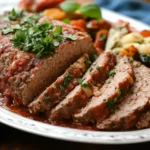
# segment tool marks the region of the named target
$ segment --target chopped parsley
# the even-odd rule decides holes
[[[78,85],[79,83],[81,85],[83,83],[83,79],[79,78],[77,78]]]
[[[88,83],[83,83],[81,86],[85,88],[89,87],[91,85]]]
[[[50,98],[49,94],[47,92],[44,96],[44,100],[49,100]]]
[[[95,68],[100,71],[102,69],[98,66]]]
[[[108,100],[104,99],[103,101],[106,103],[106,107],[110,110],[111,113],[114,113],[115,109],[116,108],[114,108],[117,102],[118,98],[114,98],[113,100]]]
[[[120,90],[120,94],[119,97],[117,97],[111,100],[105,100],[107,99],[102,100],[106,103],[106,107],[110,110],[111,113],[115,113],[114,112],[117,107],[116,105],[118,101],[121,101],[125,94],[125,92],[123,88],[118,89]]]
[[[55,49],[59,46],[62,41],[66,39],[71,40],[76,40],[77,38],[77,36],[73,34],[63,34],[62,30],[62,26],[53,26],[52,22],[49,22],[45,21],[42,23],[41,24],[39,23],[40,15],[38,17],[37,15],[33,16],[29,15],[25,16],[23,11],[16,12],[15,9],[13,9],[8,17],[11,20],[19,20],[20,24],[13,25],[8,28],[4,28],[2,31],[3,34],[14,33],[14,35],[12,39],[13,45],[14,47],[24,51],[27,52],[31,52],[35,53],[37,58],[41,58],[43,56],[47,55],[51,55],[51,56],[55,53]]]
[[[114,70],[112,72],[111,70],[108,74],[109,77],[114,77],[116,73]]]
[[[64,78],[64,81],[62,85],[58,85],[58,87],[61,91],[65,91],[65,89],[70,83],[72,79],[72,73],[71,75],[68,71],[68,74],[67,72]]]
[[[62,85],[58,85],[58,87],[61,91],[65,91],[65,89]]]
[[[107,38],[106,34],[101,34],[99,38],[99,41],[102,41],[106,39]]]
[[[68,72],[65,76],[64,83],[63,82],[64,87],[67,87],[69,85],[72,78],[72,75],[69,73]]]
[[[2,33],[5,34],[16,32],[14,31],[17,30],[21,28],[22,27],[18,24],[14,25],[13,25],[7,28],[2,29]]]
[[[93,54],[91,56],[90,54],[90,59],[92,62],[96,60],[98,56]]]
[[[91,67],[89,71],[91,72],[95,69],[92,68]]]
[[[82,85],[80,86],[86,88],[90,86],[90,84],[88,83],[83,83],[84,80],[80,78],[77,78],[77,80],[78,84]]]
[[[68,18],[66,18],[62,20],[64,23],[69,24],[70,23],[70,19]]]
[[[13,8],[8,17],[11,21],[12,20],[15,21],[22,17],[24,14],[24,10],[21,10],[17,11],[14,9]]]

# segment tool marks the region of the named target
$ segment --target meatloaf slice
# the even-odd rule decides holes
[[[135,126],[138,120],[142,113],[142,112],[146,110],[149,104],[150,96],[150,82],[149,84],[150,78],[150,69],[141,64],[137,65],[138,63],[135,62],[134,65],[134,69],[136,80],[132,88],[122,102],[118,107],[118,109],[113,113],[115,114],[110,115],[107,119],[102,122],[97,123],[97,128],[101,130],[120,130],[129,129]],[[139,127],[139,124],[138,125]]]
[[[76,112],[81,108],[85,106],[87,103],[89,99],[93,94],[97,94],[97,90],[99,90],[104,83],[107,77],[108,72],[113,68],[116,62],[116,58],[115,57],[112,53],[108,52],[104,52],[99,56],[89,69],[84,76],[82,80],[84,81],[82,82],[79,80],[81,82],[80,85],[75,88],[72,92],[68,94],[66,98],[60,103],[51,111],[50,118],[52,120],[60,120],[64,118],[69,118]]]
[[[60,25],[62,26],[62,30],[64,35],[68,34],[73,35],[77,37],[77,39],[73,41],[71,40],[63,40],[63,42],[57,47],[55,52],[53,56],[48,56],[40,59],[40,64],[36,65],[34,68],[29,71],[22,72],[16,75],[11,77],[8,81],[9,85],[10,94],[16,105],[20,104],[27,105],[48,86],[62,73],[64,72],[67,67],[74,62],[85,53],[92,54],[92,53],[96,53],[96,51],[93,45],[92,40],[88,34],[81,32],[77,30],[72,26],[66,25],[64,23],[57,21],[52,21],[54,27],[55,26]]]
[[[131,65],[129,62],[127,57],[125,56],[123,57],[122,57],[117,60],[118,64],[116,66],[114,70],[113,70],[109,73],[110,77],[105,83],[101,89],[100,90],[100,96],[98,97],[92,97],[92,98],[89,102],[86,107],[85,107],[78,113],[74,115],[74,122],[78,124],[85,124],[98,122],[104,120],[108,115],[114,111],[114,108],[119,101],[121,101],[122,98],[126,93],[131,85],[133,84],[134,80],[134,73]]]
[[[57,103],[58,103],[70,92],[78,85],[77,78],[81,78],[89,67],[91,63],[91,62],[88,55],[87,54],[83,54],[85,55],[83,56],[79,59],[65,71],[65,73],[59,77],[57,79],[53,84],[48,87],[47,88],[44,92],[29,105],[29,110],[30,108],[31,112],[37,114],[35,113],[43,112],[47,110],[49,110]]]
[[[150,110],[148,110],[148,111],[142,114],[139,120],[136,125],[136,126],[138,129],[149,128],[150,126]]]

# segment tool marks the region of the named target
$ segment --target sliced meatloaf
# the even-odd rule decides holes
[[[100,96],[96,97],[92,97],[92,98],[89,102],[86,107],[85,107],[78,113],[74,115],[74,122],[78,124],[85,124],[98,122],[104,120],[109,114],[113,112],[116,105],[122,98],[126,93],[134,81],[134,73],[131,65],[129,62],[127,57],[126,56],[122,57],[117,60],[118,63],[113,71],[112,69],[110,73],[109,72],[110,77],[105,83],[101,89],[100,90]]]
[[[136,126],[138,129],[149,128],[150,126],[150,110],[148,110],[148,111],[142,114],[139,120],[136,125]]]
[[[33,67],[32,67],[28,70],[29,69],[24,69],[24,70],[13,74],[9,76],[8,82],[4,82],[5,78],[0,81],[5,86],[2,86],[2,91],[6,90],[10,97],[14,100],[14,104],[20,104],[27,105],[48,86],[62,73],[66,70],[65,69],[69,67],[69,65],[76,61],[77,59],[85,53],[91,54],[96,53],[96,51],[93,45],[92,40],[88,34],[81,32],[75,27],[68,25],[65,24],[61,22],[53,20],[54,21],[51,20],[54,26],[62,25],[62,33],[64,36],[67,35],[73,35],[77,37],[77,39],[75,40],[64,39],[56,49],[54,55],[52,56],[45,56],[44,58],[38,59],[39,61],[38,63],[34,63]],[[12,46],[12,42],[13,41],[9,40],[10,45],[8,50],[5,46],[6,42],[3,38],[3,43],[0,44],[5,47],[2,52],[3,54],[7,52],[7,51],[13,48]],[[16,57],[20,52],[20,49],[15,49],[13,54],[11,55],[16,55],[12,57]],[[13,63],[14,65],[14,61],[12,58],[12,63],[10,62],[8,67],[9,69]],[[22,51],[23,54],[22,59],[27,53]],[[1,35],[4,37],[6,36],[11,37],[11,35]],[[33,55],[33,58],[37,56]],[[33,59],[32,60],[28,62],[31,63]]]
[[[135,126],[138,120],[142,113],[142,112],[146,110],[149,104],[150,96],[150,69],[146,67],[145,66],[135,62],[134,65],[134,70],[136,78],[136,80],[132,88],[122,102],[118,107],[116,111],[105,120],[102,122],[97,123],[97,128],[101,130],[122,130],[129,129]],[[139,122],[138,124],[138,128],[140,126]]]
[[[98,94],[97,92],[101,87],[104,83],[107,77],[108,72],[113,68],[116,62],[115,56],[112,53],[108,52],[104,52],[99,56],[89,69],[84,76],[82,80],[83,81],[82,83],[80,79],[78,82],[80,82],[80,85],[75,88],[72,92],[68,94],[64,100],[60,103],[52,110],[50,115],[50,119],[55,120],[59,120],[65,118],[69,118],[76,112],[81,108],[85,106],[87,103],[90,97],[94,94]]]
[[[87,54],[83,54],[85,55],[83,56],[79,59],[65,71],[65,73],[59,77],[57,79],[53,84],[48,87],[47,88],[44,92],[29,105],[29,110],[30,108],[31,112],[37,114],[35,113],[43,112],[47,110],[49,110],[57,103],[58,103],[70,92],[78,85],[77,78],[81,78],[89,67],[91,63],[91,62],[88,55]]]

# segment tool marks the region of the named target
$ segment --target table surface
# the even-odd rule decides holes
[[[0,150],[45,150],[54,148],[57,149],[74,150],[80,149],[93,150],[103,150],[103,149],[107,150],[112,149],[110,150],[115,150],[118,148],[123,150],[132,149],[143,149],[143,147],[150,147],[150,142],[148,142],[140,144],[120,145],[97,145],[81,143],[77,143],[64,141],[58,140],[42,137],[35,135],[31,134],[11,128],[7,126],[0,124],[0,129],[1,133],[0,140]],[[76,0],[81,3],[89,1],[91,2],[94,0]],[[150,1],[150,0],[146,0],[149,1]]]

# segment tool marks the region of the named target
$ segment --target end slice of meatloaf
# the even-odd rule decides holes
[[[150,126],[150,110],[148,110],[148,111],[142,114],[139,120],[136,125],[136,126],[138,129],[149,128]]]
[[[131,65],[129,62],[127,57],[125,56],[123,57],[122,57],[117,60],[118,64],[116,65],[115,69],[110,72],[109,75],[112,76],[108,79],[100,90],[100,96],[96,97],[92,97],[92,98],[89,102],[86,107],[85,107],[78,113],[74,115],[74,122],[78,124],[85,124],[98,122],[104,120],[109,114],[113,112],[113,110],[116,105],[122,98],[126,93],[134,81],[134,73]]]
[[[86,105],[89,99],[89,97],[93,96],[94,92],[97,94],[96,89],[99,90],[104,83],[107,77],[108,72],[114,67],[116,63],[116,59],[114,55],[110,52],[105,52],[101,54],[91,66],[84,76],[82,80],[84,81],[82,82],[81,82],[79,86],[78,86],[71,92],[66,96],[66,98],[53,109],[50,114],[50,119],[53,120],[60,120],[64,118],[70,118],[73,114]]]
[[[91,62],[89,58],[88,54],[83,54],[85,55],[80,58],[72,65],[66,70],[64,74],[57,78],[57,79],[53,84],[48,87],[47,88],[42,94],[32,102],[29,106],[30,111],[35,114],[41,112],[45,112],[43,111],[49,110],[56,104],[58,103],[70,92],[78,85],[77,78],[81,78],[84,74],[91,64]]]
[[[39,64],[29,71],[27,72],[23,72],[10,78],[9,79],[8,81],[12,99],[14,100],[14,104],[20,104],[27,105],[32,101],[48,86],[62,73],[64,72],[66,68],[67,68],[80,57],[85,53],[91,54],[96,53],[96,51],[93,45],[91,37],[87,34],[83,32],[81,32],[75,29],[71,26],[67,26],[63,23],[62,22],[58,23],[60,21],[53,21],[53,25],[56,26],[61,24],[63,33],[64,35],[67,34],[75,35],[78,38],[74,41],[70,40],[63,40],[63,42],[57,47],[53,56],[48,56],[41,59],[40,64]]]
[[[8,84],[7,86],[8,80],[9,78],[20,73],[21,72],[25,71],[29,71],[35,67],[39,62],[40,64],[40,60],[35,57],[35,54],[31,53],[25,53],[25,52],[13,47],[13,44],[11,40],[12,38],[12,34],[8,35],[3,35],[1,32],[0,34],[0,91],[5,97],[5,90],[8,91]],[[1,26],[1,22],[0,24]]]
[[[118,107],[116,111],[105,120],[102,122],[97,123],[97,128],[101,130],[124,130],[129,129],[135,126],[139,118],[142,114],[143,111],[147,110],[148,104],[149,106],[150,94],[150,69],[141,64],[139,65],[134,65],[134,69],[136,80],[133,86],[130,91],[129,91],[127,96],[126,96],[122,102]]]

